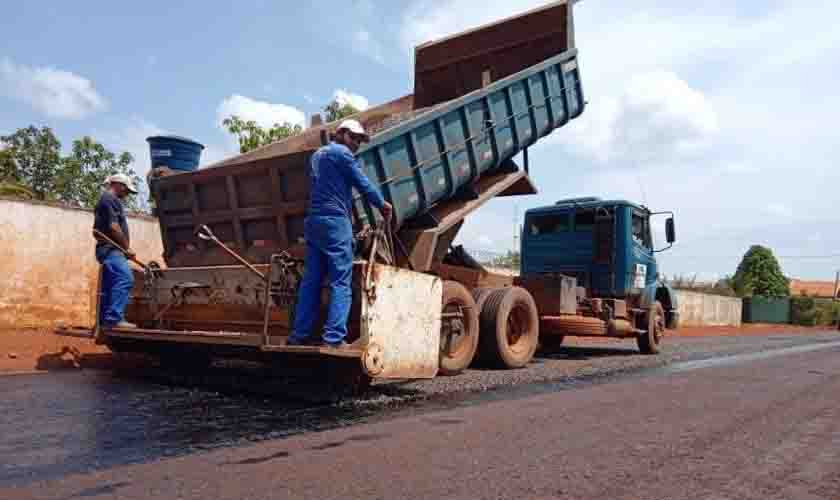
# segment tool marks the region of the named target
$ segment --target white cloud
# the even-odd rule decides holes
[[[765,208],[765,212],[770,215],[785,218],[789,218],[793,216],[793,210],[785,204],[777,203],[769,203]]]
[[[349,104],[355,108],[361,111],[368,109],[369,105],[369,100],[363,96],[351,93],[343,89],[337,89],[333,95],[333,99],[337,101],[341,105]]]
[[[306,120],[305,113],[297,108],[283,104],[276,104],[257,100],[237,94],[233,94],[221,102],[217,109],[217,122],[220,127],[223,120],[228,117],[235,115],[244,120],[254,120],[260,127],[269,128],[277,124],[288,123],[294,125],[306,126]]]
[[[116,153],[126,151],[132,154],[134,161],[132,167],[143,179],[150,168],[151,161],[148,144],[145,139],[151,136],[167,134],[168,132],[155,124],[138,117],[133,117],[122,126],[106,131],[95,131],[94,137]]]
[[[487,235],[480,235],[476,241],[480,248],[491,248],[495,245],[495,241]]]
[[[744,162],[736,161],[723,165],[723,169],[728,172],[738,174],[753,174],[759,172],[760,168],[754,164],[749,164]]]
[[[673,73],[665,71],[655,71],[632,76],[618,97],[605,97],[590,105],[590,109],[564,133],[555,134],[548,142],[566,141],[574,152],[587,156],[602,164],[615,162],[635,167],[640,164],[662,163],[685,157],[703,148],[718,131],[718,117],[707,98]]]
[[[52,118],[77,119],[84,118],[94,113],[107,109],[107,102],[96,90],[90,80],[70,72],[49,67],[33,67],[17,64],[5,57],[0,62],[0,94],[27,103],[37,110]]]
[[[367,29],[358,29],[353,34],[351,42],[352,50],[361,55],[366,56],[381,64],[385,63],[384,50],[382,45]]]
[[[837,69],[826,62],[840,50],[840,31],[833,27],[840,5],[788,1],[736,3],[714,0],[702,12],[652,0],[633,2],[581,2],[576,5],[576,34],[584,92],[589,104],[582,117],[532,148],[530,172],[541,194],[488,205],[466,220],[460,240],[468,243],[483,234],[493,234],[499,220],[507,220],[516,200],[527,208],[551,203],[560,197],[589,195],[643,202],[656,210],[673,210],[676,214],[678,240],[673,249],[657,255],[664,273],[707,276],[731,274],[750,244],[766,244],[782,255],[829,255],[838,244],[824,228],[837,226],[835,186],[840,185],[840,173],[831,162],[838,152],[834,122],[840,110],[840,99],[834,89]],[[405,47],[537,6],[541,2],[488,0],[475,18],[474,4],[467,0],[432,2],[414,0],[402,25],[400,41]],[[792,276],[821,278],[840,266],[840,259],[785,259],[785,272]],[[663,243],[661,224],[657,222],[658,242]],[[818,232],[822,239],[808,237]]]

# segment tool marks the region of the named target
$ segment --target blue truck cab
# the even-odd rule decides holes
[[[523,277],[534,276],[561,275],[576,278],[577,286],[584,288],[587,299],[622,299],[630,308],[646,309],[657,302],[661,304],[668,328],[675,328],[678,322],[677,299],[673,290],[659,280],[659,271],[655,253],[669,248],[675,239],[673,213],[666,221],[666,238],[670,246],[656,250],[651,229],[651,217],[658,214],[641,205],[624,200],[604,200],[594,197],[563,199],[553,205],[528,210],[525,215],[521,238],[521,272]]]

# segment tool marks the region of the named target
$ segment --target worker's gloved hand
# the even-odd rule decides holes
[[[384,204],[380,211],[386,220],[390,220],[392,216],[393,212],[393,208],[391,204],[387,202],[384,202]]]

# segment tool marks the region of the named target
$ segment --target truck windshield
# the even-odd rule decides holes
[[[570,217],[570,213],[563,213],[561,214],[551,214],[535,216],[530,217],[530,221],[528,227],[528,233],[532,236],[539,236],[563,233],[571,230]]]

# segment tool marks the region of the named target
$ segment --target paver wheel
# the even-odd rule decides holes
[[[638,345],[640,350],[644,354],[658,354],[660,350],[660,342],[665,331],[665,318],[663,306],[658,300],[650,308],[646,316],[647,322],[647,328],[645,333],[640,334],[637,338]]]
[[[505,368],[519,368],[525,366],[532,359],[538,344],[539,320],[537,308],[532,296],[527,290],[519,287],[508,287],[494,290],[484,299],[480,316],[480,348],[482,359]]]
[[[478,310],[474,299],[467,289],[459,283],[452,281],[443,281],[443,291],[439,374],[444,375],[455,375],[467,368],[472,362],[476,352],[479,338],[479,331]]]

